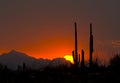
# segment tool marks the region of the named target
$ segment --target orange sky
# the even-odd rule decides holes
[[[73,32],[70,38],[70,35],[65,37],[63,36],[58,36],[60,35],[56,36],[50,36],[47,38],[41,41],[39,40],[41,39],[39,39],[35,41],[34,40],[32,44],[31,41],[26,44],[26,43],[21,46],[17,45],[19,46],[19,48],[15,47],[7,49],[4,49],[0,50],[1,53],[8,52],[12,50],[13,49],[18,51],[21,52],[25,53],[33,57],[38,58],[42,58],[53,59],[59,57],[64,57],[66,55],[70,55],[72,54],[72,50],[74,50],[74,22],[72,28],[73,28]],[[85,43],[81,43],[83,42],[78,40],[79,41],[78,44],[79,45],[78,50],[81,55],[81,49],[84,48],[85,48],[85,51],[87,51],[87,53],[84,53],[87,55],[84,55],[88,57],[88,55],[87,47],[88,48],[85,44],[85,47],[83,44]]]
[[[90,0],[0,0],[1,9],[0,16],[0,54],[11,51],[13,49],[27,54],[34,57],[39,58],[45,58],[52,59],[58,57],[62,57],[65,55],[70,55],[72,51],[74,48],[74,24],[75,20],[77,22],[78,30],[78,48],[80,54],[82,49],[86,50],[85,51],[85,56],[88,60],[89,54],[89,23],[93,23],[94,48],[94,55],[98,57],[105,57],[100,59],[102,60],[105,59],[106,60],[113,56],[115,54],[120,52],[120,39],[119,35],[120,27],[119,21],[120,23],[120,4],[119,6],[120,1],[106,0],[98,0],[100,1]]]

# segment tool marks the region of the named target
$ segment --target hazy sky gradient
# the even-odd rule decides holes
[[[120,22],[120,0],[0,0],[0,53],[6,52],[11,50],[12,49],[16,49],[16,50],[28,53],[29,55],[33,55],[36,57],[48,58],[61,57],[66,54],[71,54],[71,52],[74,48],[74,21],[77,21],[78,31],[79,46],[79,50],[80,52],[83,48],[86,52],[86,56],[88,56],[89,40],[89,23],[91,22],[93,23],[94,45],[94,50],[96,55],[103,57],[107,57],[112,55],[120,51]]]

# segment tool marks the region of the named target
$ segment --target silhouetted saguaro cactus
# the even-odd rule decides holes
[[[84,52],[83,48],[81,52],[82,56],[81,67],[84,68],[85,67],[84,56]]]
[[[92,24],[90,24],[90,57],[89,66],[91,67],[93,64],[92,58],[93,50],[93,39],[92,28]]]
[[[78,66],[80,62],[80,54],[78,55],[77,53],[77,56],[73,50],[72,52],[73,60],[75,65]]]
[[[75,29],[75,50],[72,51],[73,60],[75,65],[76,65],[77,67],[80,62],[80,54],[78,54],[77,49],[78,49],[77,46],[77,31],[76,22],[74,23]]]

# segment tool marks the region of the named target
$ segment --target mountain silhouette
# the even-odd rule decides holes
[[[19,64],[19,66],[22,66],[24,62],[27,66],[31,66],[32,64],[35,60],[35,58],[29,56],[23,53],[18,52],[14,50],[13,50],[8,53],[6,53],[0,56],[0,63],[7,66],[8,68],[16,70]]]
[[[9,69],[16,70],[18,69],[18,66],[21,66],[22,68],[23,64],[26,64],[26,67],[32,69],[41,69],[42,70],[47,67],[56,67],[61,65],[65,65],[70,66],[71,63],[68,61],[67,61],[63,58],[56,58],[52,60],[45,59],[39,58],[41,59],[37,59],[28,55],[24,53],[19,52],[14,50],[11,51],[7,53],[2,54],[0,57],[0,64],[7,66]]]
[[[50,63],[51,68],[52,67],[63,66],[64,66],[64,65],[69,67],[70,65],[71,67],[71,62],[66,60],[67,59],[61,58],[57,58],[53,59]]]

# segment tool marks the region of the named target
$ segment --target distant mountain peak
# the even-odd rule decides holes
[[[28,57],[34,58],[22,52],[21,52],[14,50],[9,51],[11,52],[5,53],[8,55],[19,56],[23,57],[21,56]]]
[[[17,52],[17,51],[13,49],[14,50],[9,51],[12,52]]]
[[[21,53],[15,50],[11,50],[8,54],[12,54]]]

